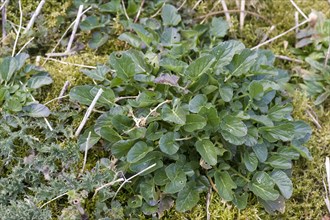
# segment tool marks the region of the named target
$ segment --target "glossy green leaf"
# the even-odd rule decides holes
[[[172,71],[181,75],[183,74],[185,68],[187,68],[188,64],[182,61],[171,58],[169,58],[165,57],[160,60],[160,64],[158,64],[168,70]]]
[[[107,66],[103,65],[98,65],[96,69],[91,69],[93,70],[87,69],[81,69],[81,72],[88,76],[89,77],[95,80],[100,81],[104,81],[106,79],[106,75],[110,72],[110,70]]]
[[[256,170],[258,165],[258,159],[255,153],[251,152],[253,153],[247,153],[249,152],[245,151],[243,157],[243,161],[248,171],[252,172]]]
[[[139,37],[146,45],[150,45],[150,44],[154,39],[153,35],[142,26],[143,25],[137,24],[131,24],[131,27],[136,33]]]
[[[199,115],[195,114],[190,114],[186,116],[186,123],[183,127],[185,131],[189,132],[193,132],[197,130],[203,129],[206,125],[206,119],[203,117]]]
[[[109,35],[105,33],[101,32],[94,32],[92,33],[92,37],[88,42],[88,46],[93,49],[96,49],[100,47],[105,44],[108,40],[109,39]]]
[[[225,116],[221,122],[220,126],[222,130],[226,131],[230,133],[234,136],[239,137],[244,137],[247,133],[247,128],[245,124],[239,119],[233,116],[228,115],[226,116]]]
[[[164,31],[161,36],[161,42],[163,46],[173,46],[175,44],[180,42],[181,37],[179,33],[177,28],[169,27],[167,28],[165,28]]]
[[[206,55],[197,59],[190,64],[187,68],[185,72],[185,75],[189,77],[190,79],[195,80],[208,71],[215,60],[214,56],[210,55]]]
[[[31,104],[27,106],[22,107],[24,108],[22,109],[25,114],[31,117],[37,117],[35,118],[44,117],[48,117],[50,114],[51,113],[49,109],[45,105],[39,104]]]
[[[2,81],[9,82],[13,75],[17,69],[18,67],[18,63],[16,59],[12,57],[7,57],[3,58],[0,64],[0,83],[4,82]]]
[[[279,192],[278,191],[274,189],[275,182],[272,179],[266,172],[262,171],[259,171],[254,174],[253,178],[249,184],[249,189],[257,196],[263,199],[264,200],[268,200],[272,201],[276,200],[279,196]]]
[[[206,96],[201,94],[199,94],[195,96],[189,101],[189,111],[193,113],[198,113],[202,107],[206,104],[207,100]]]
[[[136,48],[139,48],[140,47],[142,42],[139,37],[138,38],[135,34],[129,33],[125,33],[121,34],[118,38],[119,40],[127,42],[127,43]]]
[[[41,72],[41,73],[34,75],[28,80],[27,85],[29,87],[35,89],[42,87],[42,86],[51,84],[53,81],[49,74],[45,72]]]
[[[226,102],[230,102],[232,100],[233,96],[233,89],[231,87],[227,86],[220,86],[219,89],[220,95],[222,99]]]
[[[200,198],[199,196],[199,192],[195,189],[195,184],[194,182],[190,182],[188,183],[187,183],[185,188],[178,193],[178,196],[176,200],[176,210],[180,212],[184,212],[189,210],[196,206]]]
[[[262,97],[264,93],[263,85],[260,82],[256,81],[252,81],[249,85],[249,95],[251,98],[252,99],[260,100]]]
[[[264,163],[266,163],[273,167],[273,168],[282,169],[290,169],[292,168],[292,164],[291,160],[286,158],[282,156],[276,155],[272,155],[272,156],[268,158],[268,160]]]
[[[284,105],[276,105],[269,109],[268,113],[268,117],[274,121],[281,121],[286,118],[290,115],[293,109],[293,108],[291,104],[288,104]]]
[[[257,144],[253,146],[252,147],[252,148],[255,154],[260,162],[265,162],[267,160],[268,154],[268,150],[267,145],[263,144]]]
[[[231,75],[236,76],[240,76],[248,72],[252,66],[253,66],[256,61],[258,56],[257,53],[252,51],[248,49],[244,49],[240,54],[237,54],[234,56],[232,61],[228,67],[231,73]]]
[[[184,125],[186,122],[186,113],[184,109],[182,107],[178,107],[174,109],[172,109],[167,105],[165,105],[162,109],[161,116],[163,120],[169,122],[181,125]]]
[[[270,142],[275,142],[279,140],[285,141],[289,141],[293,139],[294,135],[294,125],[291,123],[286,123],[277,126],[265,127],[261,127],[260,126],[259,131],[266,140]]]
[[[210,29],[210,33],[212,36],[219,37],[224,37],[226,35],[229,28],[229,26],[227,22],[222,18],[213,17],[212,20]]]
[[[135,141],[133,140],[120,140],[111,145],[111,152],[116,158],[120,158],[124,156],[125,156],[135,143]]]
[[[217,153],[216,149],[214,145],[210,140],[204,139],[196,142],[195,145],[197,151],[208,164],[213,166],[217,164]]]
[[[186,185],[186,181],[187,181],[185,172],[182,169],[182,168],[175,164],[171,164],[165,168],[165,171],[167,176],[170,181],[170,182],[165,185],[164,192],[167,193],[175,193],[181,191]]]
[[[281,171],[282,170],[276,170],[278,171],[274,171],[271,173],[271,177],[279,189],[281,193],[284,197],[284,198],[288,199],[292,196],[293,190],[293,186],[292,182],[285,172]]]
[[[161,17],[163,21],[163,25],[168,26],[175,26],[179,24],[181,20],[181,16],[179,15],[177,10],[174,6],[167,4],[162,8]]]
[[[147,155],[147,153],[153,150],[153,148],[148,146],[147,143],[143,142],[144,141],[140,141],[136,143],[135,143],[132,148],[128,151],[127,158],[127,162],[132,163],[134,163],[140,160]]]
[[[245,192],[240,195],[236,193],[235,193],[232,201],[236,206],[238,209],[242,210],[246,208],[247,204],[248,197],[248,193],[246,192]]]
[[[218,190],[218,192],[222,199],[223,199],[226,201],[232,201],[234,197],[233,196],[233,189],[236,189],[237,187],[236,183],[233,181],[231,177],[227,171],[216,171],[214,175],[215,181],[216,186]]]
[[[167,153],[165,154],[171,155],[175,154],[179,149],[179,145],[176,143],[175,138],[175,134],[173,132],[169,132],[163,135],[162,135],[159,141],[159,146],[162,152]]]

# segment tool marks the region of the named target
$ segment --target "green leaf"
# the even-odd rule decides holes
[[[180,42],[181,38],[180,34],[179,33],[177,28],[169,27],[170,28],[165,28],[164,31],[161,36],[161,42],[163,46],[172,46]]]
[[[111,152],[115,157],[119,159],[124,156],[125,156],[135,143],[135,141],[133,140],[120,140],[116,142],[111,146]]]
[[[138,208],[142,206],[142,196],[138,195],[136,195],[128,199],[127,203],[128,207],[133,208],[131,209],[135,209]]]
[[[181,167],[180,167],[176,164],[171,164],[165,168],[165,171],[167,176],[170,181],[170,182],[166,184],[164,189],[164,193],[172,193],[170,194],[176,193],[182,190],[186,185],[186,181],[187,181],[185,172],[183,171]]]
[[[201,94],[198,94],[192,98],[189,102],[189,111],[193,113],[198,113],[203,106],[205,106],[206,102],[207,102],[207,98],[206,96]]]
[[[135,163],[132,163],[130,166],[130,170],[135,173],[142,171],[154,164],[156,164],[154,167],[150,168],[146,171],[145,171],[139,175],[142,176],[146,176],[151,173],[152,173],[162,167],[163,167],[163,164],[162,159],[163,155],[161,152],[157,151],[154,151],[150,152],[143,158]]]
[[[245,124],[239,119],[236,117],[230,115],[226,115],[221,122],[220,126],[222,130],[226,131],[230,133],[234,136],[239,137],[245,137],[243,136],[247,135],[247,128]]]
[[[148,152],[152,151],[153,149],[152,147],[148,147],[148,146],[145,142],[141,141],[135,143],[131,149],[129,151],[127,155],[127,162],[132,163],[133,163],[137,162],[146,156]]]
[[[22,107],[24,108],[22,109],[25,114],[31,117],[37,117],[35,118],[44,117],[48,117],[50,114],[51,113],[49,109],[45,105],[39,104],[31,104],[27,106]]]
[[[161,16],[163,21],[163,25],[168,26],[175,26],[179,24],[181,20],[181,16],[178,14],[177,10],[174,6],[167,4],[162,8]]]
[[[126,80],[133,77],[136,73],[135,70],[135,65],[131,58],[125,54],[123,54],[117,53],[119,54],[112,53],[110,56],[110,60],[109,62],[112,66],[116,72],[117,76],[121,79]]]
[[[37,89],[45,85],[48,85],[52,83],[53,81],[49,74],[46,72],[42,72],[35,75],[34,75],[28,80],[27,85],[28,87],[33,89]]]
[[[260,162],[264,162],[266,161],[268,156],[268,152],[267,145],[263,143],[264,144],[257,144],[253,146],[252,147],[253,150],[257,157]]]
[[[233,201],[232,201],[236,206],[239,210],[242,210],[246,208],[247,204],[248,197],[248,193],[246,192],[245,192],[240,195],[236,193],[234,195]]]
[[[14,73],[17,69],[18,67],[18,63],[16,59],[12,57],[6,57],[2,59],[0,66],[0,83],[4,82],[2,81],[9,82],[12,77]]]
[[[190,79],[195,80],[208,71],[215,60],[214,56],[210,55],[206,55],[197,59],[190,64],[187,68],[185,72],[185,75],[189,77]]]
[[[92,33],[92,37],[88,42],[88,46],[92,49],[96,49],[100,47],[105,44],[108,40],[109,39],[109,35],[105,33],[101,32],[100,32],[96,31],[98,32],[94,32]]]
[[[308,149],[308,148],[305,147],[300,145],[295,145],[293,144],[292,146],[296,151],[300,153],[301,156],[309,160],[312,160],[313,158],[311,154]]]
[[[101,127],[97,133],[103,138],[108,141],[112,143],[116,142],[122,139],[122,137],[112,128],[108,126],[103,126],[105,127]]]
[[[216,186],[218,190],[218,192],[222,199],[223,199],[226,201],[232,201],[234,197],[233,196],[233,192],[232,190],[237,188],[237,186],[235,182],[233,181],[231,177],[227,171],[216,171],[214,175],[215,181]]]
[[[279,169],[290,169],[292,168],[292,164],[291,160],[278,155],[273,155],[264,163],[268,164],[274,168]]]
[[[240,54],[236,54],[228,67],[232,75],[237,77],[247,73],[254,64],[256,61],[258,57],[258,55],[257,53],[252,51],[249,49],[244,49]]]
[[[184,128],[185,131],[190,132],[194,132],[195,130],[199,130],[204,128],[206,125],[206,119],[203,117],[199,115],[195,114],[190,114],[186,116],[186,123],[183,128]]]
[[[187,183],[185,188],[178,193],[178,196],[176,200],[176,210],[180,212],[184,212],[189,210],[196,206],[200,198],[199,197],[199,193],[195,188],[195,182],[191,181],[192,182]]]
[[[280,140],[285,141],[289,141],[293,139],[294,135],[294,125],[291,123],[287,123],[283,124],[276,126],[260,127],[259,130],[260,134],[268,141],[272,143],[277,141]]]
[[[70,100],[73,101],[74,101],[81,103],[79,104],[90,105],[92,101],[95,98],[91,95],[90,91],[93,87],[94,86],[86,85],[82,85],[80,86],[76,86],[70,90],[69,97],[70,95]]]
[[[88,76],[89,77],[95,80],[100,81],[104,81],[106,79],[106,75],[110,72],[110,69],[105,65],[98,65],[96,69],[91,69],[93,70],[87,69],[81,69],[81,72]]]
[[[103,4],[98,7],[101,12],[104,12],[117,13],[122,11],[122,8],[120,0],[113,0],[105,4]]]
[[[244,144],[246,140],[245,137],[238,137],[234,135],[230,132],[226,130],[221,130],[222,137],[227,141],[232,144],[236,145],[240,145]]]
[[[293,109],[292,105],[291,104],[288,104],[284,105],[276,105],[269,109],[268,113],[268,117],[274,121],[282,121],[284,119],[289,117]]]
[[[323,103],[323,102],[327,100],[330,95],[330,91],[327,91],[323,93],[318,96],[317,97],[315,101],[314,100],[314,105],[319,105]]]
[[[213,166],[217,164],[217,152],[215,147],[213,143],[209,140],[203,139],[204,140],[199,140],[195,143],[196,149],[202,157],[209,165]]]
[[[252,172],[256,170],[258,165],[258,159],[255,153],[251,152],[253,153],[248,153],[248,151],[246,151],[244,152],[243,161],[248,171]]]
[[[276,211],[278,211],[283,214],[285,211],[285,201],[284,197],[280,195],[276,200],[272,201],[266,201],[262,199],[258,198],[258,200],[263,206],[268,213],[272,215],[277,214]]]
[[[206,124],[205,130],[210,129],[209,127],[214,130],[218,130],[219,125],[220,123],[220,119],[218,115],[217,110],[216,111],[215,107],[205,107],[203,103],[203,107],[198,111],[200,115],[205,116],[203,117],[207,118],[207,126]],[[189,101],[189,105],[190,107],[190,103]],[[197,97],[198,95],[194,96]]]
[[[164,121],[171,122],[176,124],[183,125],[186,123],[186,114],[185,110],[181,107],[180,106],[174,109],[172,109],[167,105],[165,105],[162,109],[161,116]]]
[[[160,64],[158,64],[168,70],[172,71],[181,75],[183,75],[183,71],[187,68],[188,64],[182,61],[171,58],[169,58],[165,57],[160,60]]]
[[[240,41],[230,40],[228,41],[222,42],[217,46],[212,49],[211,53],[216,59],[215,66],[215,70],[218,75],[223,69],[226,66],[231,62],[235,54],[237,54],[241,52],[245,47]]]
[[[150,44],[154,39],[153,35],[142,26],[143,25],[137,24],[131,24],[131,27],[136,33],[139,37],[146,45],[150,45]]]
[[[226,102],[230,102],[232,100],[233,96],[233,89],[231,87],[227,86],[220,86],[219,89],[220,95],[222,99]]]
[[[103,27],[107,24],[105,23],[99,23],[98,17],[97,17],[93,15],[94,16],[90,16],[85,19],[81,22],[80,22],[79,26],[82,31],[90,31],[97,28]]]
[[[310,126],[306,123],[304,121],[298,120],[300,121],[295,121],[293,122],[295,129],[294,139],[302,139],[306,137],[306,136],[310,136],[312,134],[312,130]]]
[[[159,139],[159,144],[161,151],[169,155],[173,155],[174,154],[179,150],[179,146],[175,141],[175,134],[173,132],[169,132],[161,136],[160,141]]]
[[[253,80],[255,81],[252,81],[249,85],[249,95],[251,98],[252,99],[260,100],[262,97],[264,93],[264,89],[263,86],[260,82]]]
[[[118,38],[119,40],[127,42],[129,44],[134,47],[138,48],[140,47],[142,42],[135,34],[129,33],[125,33],[121,34]]]
[[[274,189],[274,186],[275,184],[271,177],[265,172],[263,171],[259,171],[255,173],[251,182],[249,183],[249,187],[252,192],[256,195],[264,200],[269,200],[273,201],[277,199],[279,196],[279,195],[278,191]]]
[[[213,17],[210,29],[210,34],[215,37],[224,37],[226,35],[229,28],[229,26],[227,22],[221,18]]]
[[[281,171],[282,170],[276,170],[278,171],[274,171],[271,173],[271,177],[279,189],[281,193],[284,197],[284,198],[288,199],[292,196],[293,190],[293,186],[292,182],[285,172]]]

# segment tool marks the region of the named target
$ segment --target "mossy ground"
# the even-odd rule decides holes
[[[322,181],[324,177],[324,164],[325,156],[328,156],[328,150],[330,143],[330,112],[313,109],[319,116],[319,121],[323,128],[318,130],[314,125],[310,117],[306,114],[306,110],[312,106],[312,102],[299,91],[295,93],[293,101],[294,107],[294,117],[297,119],[302,119],[309,122],[314,129],[313,135],[307,146],[312,154],[314,159],[309,161],[302,159],[295,163],[292,174],[293,178],[294,192],[292,198],[286,202],[286,213],[273,216],[268,215],[253,199],[247,209],[240,211],[231,204],[224,202],[215,192],[211,196],[211,203],[209,208],[211,219],[301,219],[321,219],[327,212],[324,201],[324,190]],[[247,16],[243,30],[240,32],[238,26],[238,12],[232,18],[234,25],[231,31],[249,47],[253,47],[259,43],[264,33],[267,32],[272,24],[276,26],[275,30],[268,36],[273,37],[289,29],[295,25],[294,16],[295,10],[290,1],[274,0],[270,1],[264,0],[252,0],[247,2],[247,10],[253,11],[261,15],[266,19],[251,15]],[[58,96],[65,82],[70,80],[71,86],[93,82],[82,74],[79,67],[58,63],[53,61],[49,61],[43,66],[52,75],[54,82],[50,89],[42,97],[41,103],[46,102]],[[115,47],[111,47],[113,48],[100,51],[94,51],[88,50],[78,55],[60,59],[65,62],[95,66],[95,65],[107,62],[108,56]],[[201,201],[192,211],[185,213],[178,213],[173,209],[166,213],[164,219],[206,219],[206,202]],[[266,46],[266,48],[270,49],[276,54],[293,57],[293,54],[285,46],[285,41],[294,46],[295,41],[294,32],[293,32]],[[312,9],[324,12],[329,18],[330,14],[330,7],[327,1],[315,0],[297,0],[296,2],[306,14],[310,13]],[[54,9],[59,7],[60,1],[51,1],[54,5],[45,8],[44,14],[48,14],[46,25],[50,27],[54,26],[53,21],[60,11]],[[204,1],[197,8],[198,15],[204,15],[212,11],[222,10],[220,5],[215,7],[211,1]],[[32,11],[36,6],[36,1],[31,1],[27,0],[22,3],[25,12]],[[296,64],[288,62],[282,62],[278,65],[290,69]],[[237,9],[234,1],[227,1],[229,9]],[[88,159],[87,167],[94,167],[95,159]],[[187,2],[185,7],[191,7],[197,2],[192,0]],[[18,23],[17,19],[14,15],[19,13],[14,9],[12,16],[14,23]],[[56,102],[50,105],[51,109],[57,109]],[[69,8],[68,0],[65,4]],[[117,45],[117,48],[124,45]]]

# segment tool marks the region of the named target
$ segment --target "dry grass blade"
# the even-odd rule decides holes
[[[270,34],[275,28],[277,26],[273,25],[272,25],[270,29],[265,33],[261,41],[259,42],[261,43],[265,42],[268,38]]]
[[[44,59],[60,63],[67,65],[70,65],[80,67],[93,69],[97,69],[96,68],[95,66],[90,66],[81,64],[77,64],[63,61],[52,58],[45,58],[41,57]]]
[[[302,16],[306,19],[308,19],[308,17],[298,6],[293,0],[290,0],[290,1],[292,4]]]
[[[12,53],[12,57],[14,57],[16,49],[17,44],[19,37],[22,26],[23,14],[22,9],[21,0],[18,0],[19,10],[20,13],[19,26],[18,30],[14,44]]]
[[[7,35],[6,32],[6,27],[5,29],[7,21],[6,5],[7,1],[1,0],[2,3],[3,1],[3,5],[2,5],[0,10],[1,10],[2,15],[1,20],[2,18],[2,39],[5,39]]]
[[[33,41],[35,37],[33,37],[27,42],[26,42],[16,55],[20,54],[26,47],[29,43]]]
[[[317,129],[320,129],[318,130],[322,129],[322,127],[315,116],[308,110],[306,110],[306,112],[311,119],[314,124],[316,125]]]
[[[145,0],[142,0],[137,14],[134,20],[134,22],[135,24],[138,20],[142,10],[143,6],[145,2]]]
[[[84,172],[87,160],[88,147],[90,140],[91,134],[91,130],[88,134],[87,141],[86,139],[85,151],[83,165],[81,172],[81,174]]]
[[[59,97],[64,97],[64,95],[66,91],[70,84],[70,81],[66,81],[62,88],[58,97],[58,103],[60,103],[62,98]]]
[[[9,1],[10,0],[6,0],[4,1],[3,0],[0,2],[3,2],[3,3],[0,8],[1,11]]]
[[[240,31],[242,31],[244,26],[245,14],[245,0],[241,0],[240,9],[241,10],[240,15]]]
[[[226,20],[229,26],[232,27],[232,24],[230,14],[228,11],[228,8],[225,0],[218,0],[221,1],[222,6],[225,14]]]
[[[198,6],[202,1],[203,0],[198,0],[195,4],[192,9],[193,10],[198,7]]]
[[[80,19],[82,15],[84,5],[80,5],[78,11],[76,19],[74,25],[70,39],[67,46],[66,52],[70,52],[75,36],[76,33],[79,25]]]
[[[329,44],[328,49],[326,54],[324,63],[324,67],[326,67],[328,63],[330,55],[330,43]],[[330,42],[330,40],[328,41]]]
[[[330,188],[330,161],[329,157],[326,157],[325,165],[326,169],[327,181],[328,187],[326,184],[323,179],[324,189],[325,187],[325,192],[326,194],[324,199],[329,213],[330,213],[330,202],[329,198]]]
[[[32,27],[37,17],[40,13],[42,8],[46,1],[47,0],[41,0],[38,6],[37,7],[36,11],[34,12],[26,28],[23,33],[24,34],[28,32]]]
[[[78,137],[83,128],[87,121],[92,111],[98,100],[102,94],[103,92],[102,88],[101,87],[98,91],[91,104],[87,110],[83,119],[81,123],[75,133],[75,137]]]
[[[277,39],[282,37],[283,36],[296,29],[296,28],[301,26],[309,22],[311,20],[309,19],[306,20],[299,24],[284,32],[264,42],[250,49],[253,50],[258,49],[258,48],[271,42]]]
[[[301,64],[304,63],[302,60],[294,59],[296,58],[291,58],[286,56],[280,55],[275,55],[276,58],[289,61],[299,63]]]

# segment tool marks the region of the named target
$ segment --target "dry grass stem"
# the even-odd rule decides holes
[[[261,43],[265,42],[268,38],[270,34],[276,27],[275,25],[272,25],[269,30],[265,33],[261,41],[259,42]]]
[[[75,137],[78,137],[83,128],[87,121],[92,111],[98,100],[102,94],[103,92],[102,88],[100,88],[97,93],[88,109],[87,110],[81,123],[75,133]]]
[[[290,1],[292,4],[301,15],[306,19],[308,19],[308,15],[307,17],[306,15],[298,6],[293,0],[290,0]]]
[[[222,7],[224,11],[226,19],[227,22],[230,27],[232,27],[232,24],[230,14],[228,11],[228,8],[225,0],[218,0],[221,1]]]
[[[75,36],[76,33],[79,25],[80,19],[82,15],[84,5],[80,5],[78,10],[77,17],[76,17],[72,32],[71,37],[70,35],[70,39],[67,46],[66,52],[70,52]]]
[[[130,20],[129,16],[128,16],[125,4],[124,0],[120,1],[122,2],[122,6],[124,11],[124,13],[128,21]]]
[[[53,99],[43,104],[46,105],[47,105],[53,102],[54,101],[58,100],[62,100],[62,99],[67,97],[70,95],[66,95],[64,96],[60,96]]]
[[[84,157],[83,166],[81,172],[82,173],[84,172],[87,160],[88,147],[90,140],[91,134],[91,130],[88,134],[87,140],[86,141],[85,150]]]
[[[70,81],[66,81],[63,86],[58,97],[58,103],[60,103],[62,98],[59,97],[66,97],[64,95],[66,91],[70,84]]]
[[[206,219],[209,220],[211,219],[211,215],[209,209],[211,197],[212,192],[212,188],[210,186],[206,197],[206,215],[207,215]]]
[[[7,35],[6,33],[6,29],[5,26],[6,28],[7,19],[6,6],[6,2],[8,1],[1,0],[2,3],[3,1],[3,3],[0,10],[1,10],[2,18],[1,16],[2,22],[2,39],[5,39]]]
[[[35,37],[33,37],[27,42],[26,42],[16,55],[20,54],[26,47],[29,43],[33,41]]]
[[[50,57],[46,58],[42,57],[44,59],[45,59],[56,62],[61,63],[67,65],[75,66],[80,67],[93,69],[97,69],[96,68],[95,66],[90,66],[81,64],[77,64],[63,61],[52,58],[48,58]]]
[[[46,1],[47,0],[41,0],[38,6],[37,7],[36,11],[34,12],[26,28],[23,33],[24,34],[25,34],[32,28],[37,17],[40,13],[42,8]]]
[[[312,121],[316,126],[318,130],[322,129],[322,127],[315,116],[308,110],[306,110],[306,112],[311,119]]]
[[[192,9],[193,10],[198,7],[198,6],[202,1],[203,0],[198,0],[195,4]]]
[[[301,26],[309,22],[310,20],[308,19],[299,24],[284,32],[264,42],[250,49],[253,50],[258,49],[258,48],[267,44],[274,41],[275,40],[282,37],[283,36],[296,29],[296,28]]]
[[[41,209],[42,208],[53,201],[54,201],[68,194],[66,193],[68,192],[64,193],[56,197],[45,203],[39,207]]]
[[[299,63],[301,64],[304,63],[303,61],[298,59],[292,58],[282,55],[275,55],[276,58],[289,61]]]
[[[4,0],[6,1],[1,0],[3,1],[0,1],[4,3],[0,6],[0,10],[2,10],[9,1],[10,0]]]
[[[325,68],[328,64],[328,63],[330,55],[330,42],[328,48],[325,58],[324,65]]]
[[[22,27],[23,14],[22,9],[21,0],[18,0],[19,10],[20,13],[19,26],[16,37],[14,44],[12,53],[12,57],[14,57],[16,49],[17,44],[19,37],[20,32]]]
[[[242,31],[244,26],[245,12],[245,0],[241,0],[240,9],[241,10],[240,15],[240,31]]]
[[[142,10],[143,6],[145,2],[145,0],[142,0],[137,14],[134,20],[134,22],[135,24],[138,20]]]

